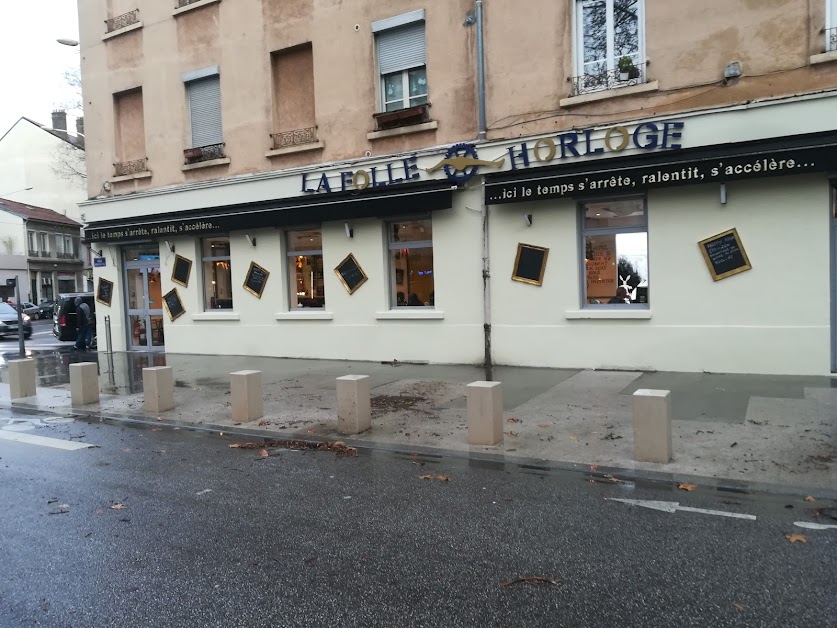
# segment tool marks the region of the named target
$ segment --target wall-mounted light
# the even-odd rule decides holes
[[[164,242],[164,243],[171,253],[174,253],[175,251],[175,245],[167,241]]]
[[[353,238],[353,229],[349,223],[344,223],[345,232],[347,238]]]
[[[254,247],[256,247],[256,237],[248,234],[244,234],[248,242]]]
[[[721,183],[720,186],[720,204],[724,206],[727,202],[727,192],[726,183]]]
[[[531,227],[533,223],[533,214],[531,214],[523,213],[522,215],[524,222],[526,226]]]

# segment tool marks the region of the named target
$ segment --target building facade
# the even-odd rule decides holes
[[[510,3],[453,1],[441,3],[299,0],[179,0],[177,8],[155,0],[79,0],[90,200],[82,204],[87,238],[100,258],[94,271],[102,292],[98,315],[111,314],[116,349],[340,359],[822,375],[837,369],[837,217],[831,180],[837,156],[837,10],[833,1],[781,0],[769,3],[712,0],[692,9],[659,0],[531,0],[525,13]]]

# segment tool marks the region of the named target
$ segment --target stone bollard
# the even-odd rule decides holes
[[[172,367],[161,366],[143,368],[143,376],[144,408],[146,412],[155,413],[159,413],[174,408],[174,384]]]
[[[337,429],[340,434],[355,434],[363,432],[371,427],[370,385],[370,376],[360,375],[349,375],[336,378],[337,406]]]
[[[98,402],[100,393],[98,379],[98,364],[94,362],[73,363],[69,366],[71,390],[71,398],[73,406],[80,406]]]
[[[264,413],[264,407],[262,385],[262,371],[250,370],[243,370],[230,374],[231,382],[231,394],[232,420],[238,422],[246,422],[260,419]]]
[[[468,440],[471,445],[484,445],[493,446],[503,443],[503,409],[502,386],[500,382],[476,381],[466,386],[468,429]]]
[[[667,463],[671,461],[672,455],[671,410],[670,391],[664,390],[640,389],[633,394],[633,412],[634,456],[636,461],[645,462]]]
[[[29,397],[36,394],[36,376],[35,363],[34,359],[27,359],[9,360],[8,364],[10,391],[10,399],[15,399]]]

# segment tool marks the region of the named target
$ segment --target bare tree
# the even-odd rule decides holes
[[[61,178],[86,184],[86,156],[84,148],[84,137],[69,131],[55,134],[65,140],[57,150],[53,156],[52,170],[55,175]],[[60,108],[66,111],[82,112],[83,101],[80,72],[80,68],[72,68],[64,71],[64,78],[68,86],[72,88],[75,94],[71,100],[61,103]]]

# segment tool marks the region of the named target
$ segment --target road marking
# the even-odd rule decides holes
[[[210,492],[212,492],[212,489],[205,489],[196,493],[196,495],[200,496],[201,495],[207,494]]]
[[[809,529],[816,530],[837,529],[837,525],[827,524],[822,524],[811,522],[794,522],[794,525],[803,528]]]
[[[672,502],[649,500],[641,500],[617,498],[604,498],[608,500],[620,502],[634,506],[638,506],[670,513],[678,511],[692,512],[711,515],[750,520],[757,520],[756,516],[731,512],[680,506],[678,502]]]
[[[65,440],[15,432],[0,431],[0,440],[4,440],[42,446],[58,449],[70,451],[93,447],[94,445],[81,442]]]

